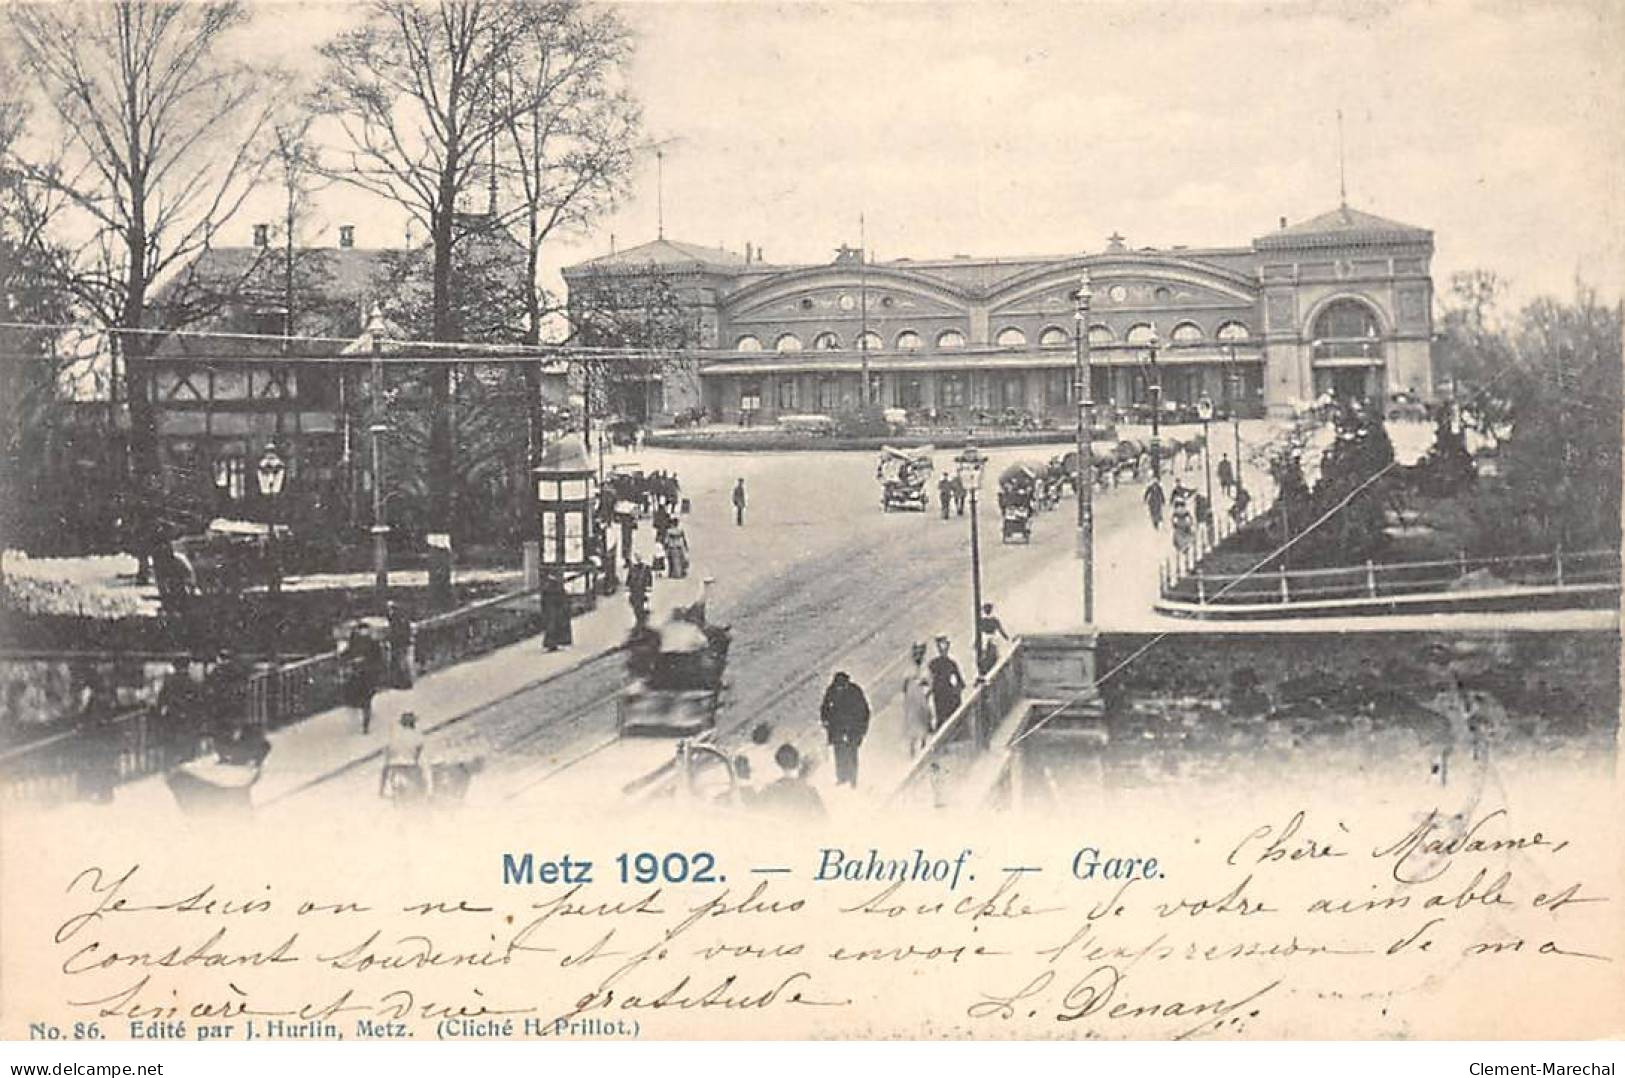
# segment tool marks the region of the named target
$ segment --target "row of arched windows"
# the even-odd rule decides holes
[[[1168,340],[1175,344],[1193,344],[1206,339],[1203,330],[1195,322],[1183,321],[1173,327]],[[1002,328],[995,336],[995,344],[1002,348],[1018,349],[1027,347],[1028,340],[1024,331],[1016,326]],[[1068,346],[1072,343],[1071,334],[1061,327],[1052,325],[1044,328],[1039,334],[1038,345],[1044,348]],[[1248,328],[1240,321],[1227,321],[1219,326],[1216,335],[1218,340],[1227,342],[1245,340],[1250,336]],[[1127,344],[1144,346],[1149,344],[1156,331],[1150,323],[1137,323],[1128,329],[1123,339]],[[963,349],[967,344],[965,335],[957,329],[945,329],[936,336],[936,350]],[[840,339],[833,331],[822,331],[813,338],[810,348],[821,351],[845,349]],[[870,331],[859,335],[851,345],[854,350],[884,351],[884,341],[876,332]],[[924,340],[913,330],[902,330],[895,339],[894,348],[899,351],[920,350]],[[1114,344],[1118,338],[1108,326],[1097,323],[1089,326],[1090,345]],[[797,334],[786,332],[774,340],[773,349],[779,353],[803,351],[803,344]],[[759,352],[764,349],[760,337],[747,333],[737,339],[734,347],[737,352]]]

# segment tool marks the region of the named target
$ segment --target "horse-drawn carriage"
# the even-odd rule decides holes
[[[903,450],[883,445],[877,467],[876,478],[882,485],[881,505],[884,511],[903,510],[927,510],[929,503],[929,485],[934,470],[930,446],[909,450]]]
[[[662,627],[635,629],[628,643],[629,684],[621,691],[617,704],[617,728],[621,737],[696,737],[713,729],[721,702],[731,633],[728,627],[708,624],[705,614],[705,597],[690,606],[675,610]]]
[[[1019,540],[1024,543],[1030,543],[1040,481],[1040,471],[1031,464],[1014,464],[1001,474],[999,484],[998,503],[1002,518],[1001,537],[1005,543]]]

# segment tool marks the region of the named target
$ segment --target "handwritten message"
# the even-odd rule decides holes
[[[666,880],[672,855],[650,854],[652,882],[637,878],[644,862],[587,843],[572,850],[570,871],[545,872],[494,836],[444,845],[402,834],[346,855],[343,868],[236,856],[213,862],[159,853],[63,863],[43,857],[31,873],[6,875],[3,1033],[10,1037],[210,1040],[867,1036],[1182,1038],[1313,1036],[1504,1036],[1526,1025],[1546,1035],[1617,1034],[1621,994],[1620,916],[1607,843],[1497,806],[1461,815],[1430,808],[1358,819],[1320,808],[1205,825],[1198,833],[1149,836],[1096,822],[1090,839],[1058,847],[1033,830],[997,824],[971,842],[843,843],[797,838],[774,843],[771,860],[745,850],[710,850],[703,882]]]

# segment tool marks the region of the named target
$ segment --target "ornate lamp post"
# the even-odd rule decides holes
[[[982,481],[987,458],[968,442],[964,451],[954,458],[958,476],[968,493],[970,502],[971,553],[973,593],[973,635],[974,649],[973,662],[980,672],[983,643],[981,627],[982,594],[980,568],[978,516],[978,494]],[[983,680],[978,672],[978,681]]]
[[[283,620],[281,608],[281,560],[280,539],[278,534],[279,512],[287,475],[286,463],[273,444],[268,444],[257,465],[256,476],[259,493],[265,505],[268,530],[265,552],[270,573],[269,590],[275,604],[273,632],[273,651],[278,653]]]
[[[1162,390],[1157,362],[1160,341],[1153,322],[1148,342],[1151,384],[1149,388],[1152,401],[1152,426],[1151,449],[1153,472],[1153,477],[1160,481],[1161,471],[1160,417],[1162,409]]]
[[[380,611],[387,599],[389,586],[388,567],[388,536],[390,530],[385,517],[384,480],[382,449],[382,437],[390,430],[383,418],[383,395],[382,338],[388,327],[380,307],[374,304],[365,329],[370,338],[372,359],[370,392],[371,402],[371,420],[369,431],[371,436],[373,519],[371,528],[374,578],[374,584]]]
[[[1075,385],[1077,413],[1076,449],[1078,462],[1077,479],[1079,553],[1082,563],[1083,608],[1085,625],[1092,624],[1094,608],[1093,551],[1093,469],[1091,444],[1094,425],[1091,372],[1089,362],[1088,322],[1092,292],[1089,275],[1086,268],[1080,273],[1079,286],[1075,294],[1075,342],[1076,354]]]
[[[1197,406],[1198,414],[1201,420],[1203,433],[1203,458],[1205,482],[1205,495],[1208,507],[1208,515],[1206,523],[1207,541],[1211,547],[1215,538],[1215,515],[1212,491],[1212,475],[1209,444],[1209,435],[1210,423],[1214,410],[1213,402],[1205,393],[1199,400]]]

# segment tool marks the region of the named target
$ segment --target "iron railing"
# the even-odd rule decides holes
[[[1598,585],[1618,587],[1620,580],[1620,553],[1614,550],[1566,552],[1559,549],[1547,554],[1472,558],[1463,553],[1452,559],[1387,563],[1372,562],[1335,568],[1290,570],[1282,566],[1249,574],[1215,574],[1202,572],[1199,557],[1164,567],[1160,594],[1164,599],[1200,605],[1245,604],[1283,604],[1365,599],[1370,600],[1432,594],[1468,595],[1456,586],[1464,578],[1482,572],[1512,588],[1594,590]]]
[[[120,714],[102,725],[76,727],[0,754],[0,801],[50,802],[71,799],[99,777],[111,779],[114,785],[160,773],[190,758],[196,747],[169,736],[151,708],[142,708]],[[541,618],[537,589],[521,589],[417,622],[413,627],[414,665],[419,674],[440,669],[510,644],[539,631]],[[262,667],[249,675],[245,689],[246,721],[251,725],[272,731],[340,705],[343,696],[345,661],[336,650],[279,665]]]

